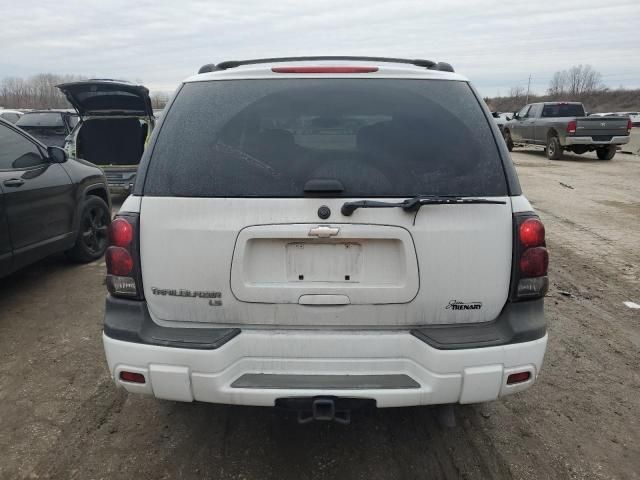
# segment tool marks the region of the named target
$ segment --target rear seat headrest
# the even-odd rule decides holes
[[[271,129],[260,132],[258,136],[259,143],[264,144],[278,148],[292,148],[295,144],[295,139],[293,133],[284,129]]]

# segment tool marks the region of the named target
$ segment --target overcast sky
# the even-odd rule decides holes
[[[601,73],[607,86],[640,87],[640,0],[486,0],[398,0],[391,2],[377,2],[373,0],[283,0],[272,2],[253,0],[203,1],[121,0],[66,0],[53,2],[40,0],[0,0],[2,22],[0,30],[0,77],[27,76],[40,72],[67,73],[141,81],[152,90],[173,91],[181,80],[197,71],[201,64],[231,59],[310,54],[355,54],[399,56],[451,62],[457,71],[471,78],[483,95],[507,94],[510,86],[525,85],[531,73],[533,91],[544,92],[553,72],[581,63],[590,64]]]

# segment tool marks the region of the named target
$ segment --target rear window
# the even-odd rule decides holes
[[[545,117],[581,117],[585,116],[585,112],[583,106],[580,104],[556,104],[552,105],[545,105],[543,109],[542,116]]]
[[[11,122],[14,123],[20,118],[20,115],[16,113],[10,112],[0,112],[0,117],[1,117],[6,120]]]
[[[165,117],[150,159],[144,189],[144,195],[214,197],[301,197],[307,182],[316,179],[338,180],[344,186],[343,197],[405,197],[419,194],[500,196],[507,194],[506,180],[492,128],[469,85],[464,82],[432,80],[344,79],[275,79],[197,82],[184,85]]]
[[[50,112],[52,113],[46,112],[42,113],[25,113],[16,123],[17,126],[26,127],[33,127],[56,128],[64,127],[63,119],[60,113]]]

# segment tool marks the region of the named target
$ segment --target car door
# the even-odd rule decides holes
[[[4,204],[13,251],[13,270],[31,262],[56,250],[56,246],[60,247],[73,241],[73,220],[75,209],[75,202],[72,182],[66,172],[60,164],[48,162],[42,147],[34,140],[4,124],[0,124],[0,181],[3,191]]]
[[[537,118],[539,117],[542,109],[542,104],[532,104],[525,117],[522,123],[522,134],[524,141],[528,142],[535,143],[535,126]]]
[[[6,275],[11,270],[12,256],[12,251],[8,221],[4,204],[4,196],[2,187],[0,184],[0,277]]]
[[[511,126],[510,131],[512,140],[518,142],[522,142],[525,138],[524,136],[525,122],[527,119],[527,114],[530,108],[530,105],[526,105],[514,116],[513,121],[514,122]]]

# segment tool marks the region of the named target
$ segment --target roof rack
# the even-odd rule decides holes
[[[302,57],[283,57],[243,60],[237,61],[225,61],[218,64],[206,64],[201,67],[198,72],[199,74],[235,68],[240,66],[257,64],[287,62],[312,61],[368,61],[388,63],[397,63],[413,65],[429,69],[450,72],[454,72],[453,68],[449,63],[443,62],[434,62],[430,60],[418,59],[409,59],[386,57],[346,56],[304,56]]]

